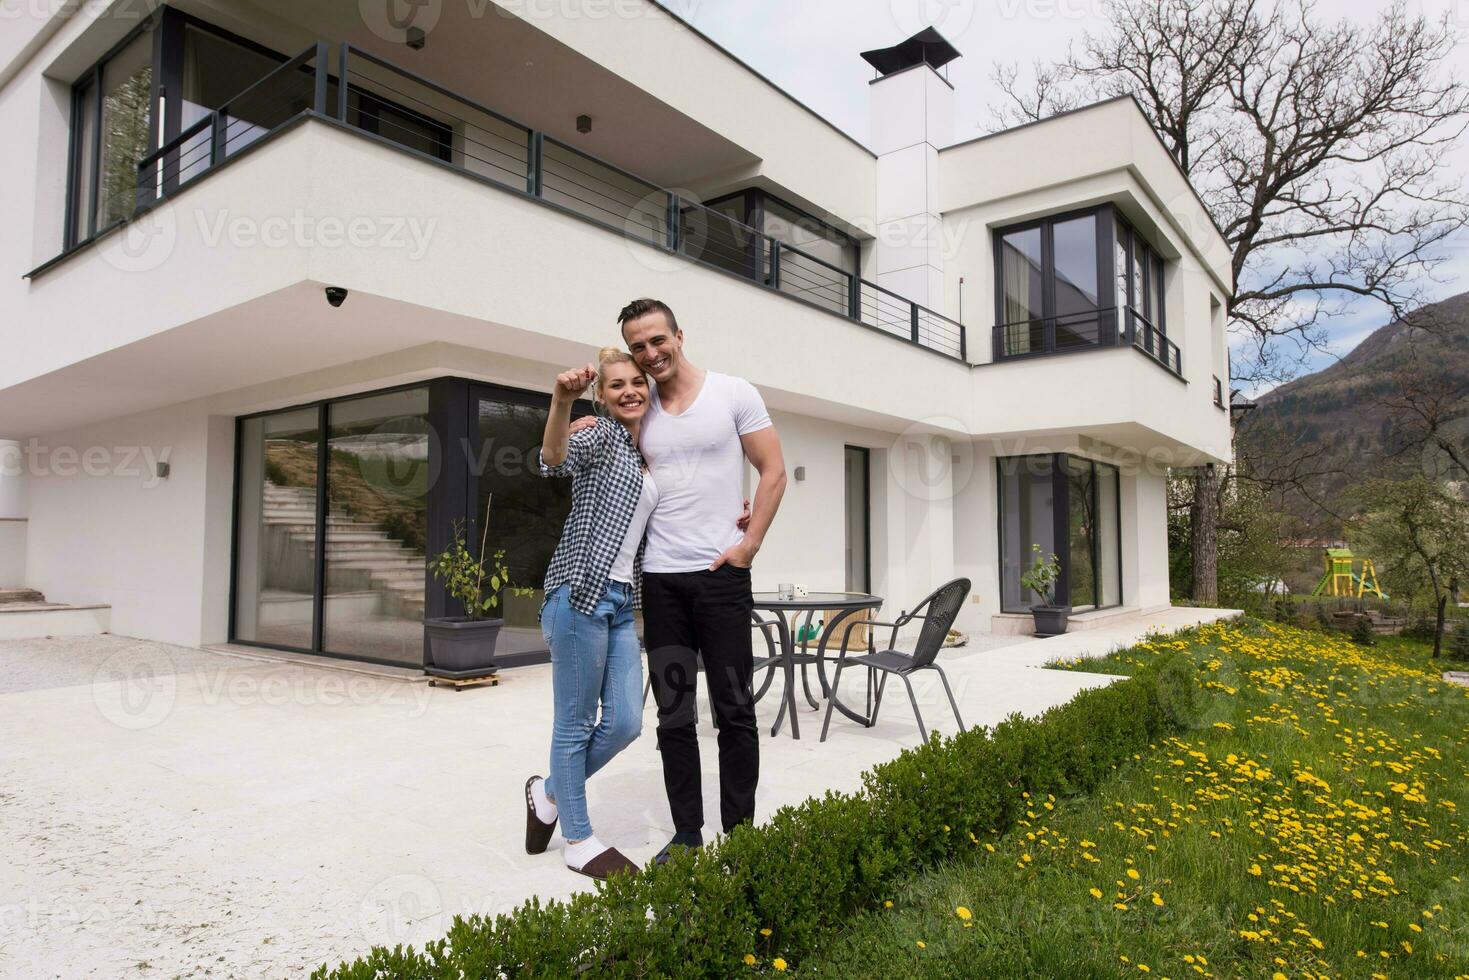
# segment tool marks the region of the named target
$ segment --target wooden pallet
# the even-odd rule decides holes
[[[493,687],[498,686],[500,679],[497,673],[469,678],[462,678],[430,677],[429,683],[431,687],[442,686],[450,686],[457,691],[469,686],[485,685]]]

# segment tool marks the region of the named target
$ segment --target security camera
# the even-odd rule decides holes
[[[348,290],[344,288],[332,286],[325,289],[325,295],[328,302],[333,308],[337,308],[341,307],[348,295]]]

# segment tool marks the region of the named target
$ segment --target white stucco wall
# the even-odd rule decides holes
[[[56,602],[112,604],[112,632],[190,646],[222,640],[228,589],[228,544],[233,429],[231,419],[211,419],[201,404],[193,403],[37,438],[29,447],[28,469],[32,511],[25,582]],[[170,475],[160,479],[155,466],[167,461]]]

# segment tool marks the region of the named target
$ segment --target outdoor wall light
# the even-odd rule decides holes
[[[804,482],[806,473],[805,466],[797,466],[794,470],[794,478],[796,482]]]
[[[348,295],[348,290],[342,287],[330,286],[325,288],[325,294],[327,301],[333,308],[337,308],[341,307]]]
[[[416,51],[423,49],[426,43],[426,35],[422,28],[415,26],[410,26],[406,32],[406,43],[409,48]]]
[[[576,128],[578,133],[585,134],[590,133],[592,129],[592,121],[589,115],[583,114],[577,116],[576,123]]]

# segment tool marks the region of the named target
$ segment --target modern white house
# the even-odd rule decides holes
[[[235,642],[409,665],[423,662],[422,616],[453,612],[424,566],[459,521],[476,549],[483,533],[521,585],[539,585],[569,503],[569,487],[532,475],[553,374],[619,338],[614,317],[630,298],[656,296],[676,311],[692,362],[753,381],[773,412],[791,475],[783,506],[753,570],[756,588],[872,591],[895,613],[957,574],[974,582],[962,630],[1027,632],[1033,595],[1019,585],[1035,544],[1059,555],[1074,627],[1168,605],[1166,469],[1225,461],[1231,454],[1224,314],[1230,254],[1204,207],[1131,98],[1116,99],[975,140],[954,142],[955,93],[943,69],[958,53],[938,33],[873,38],[870,147],[851,139],[652,0],[305,4],[274,0],[183,0],[165,6],[120,2],[19,6],[0,32],[0,153],[6,233],[0,237],[0,490],[0,571],[57,603],[108,607],[112,633],[191,646]],[[544,657],[534,597],[510,602],[501,647],[506,665]]]

